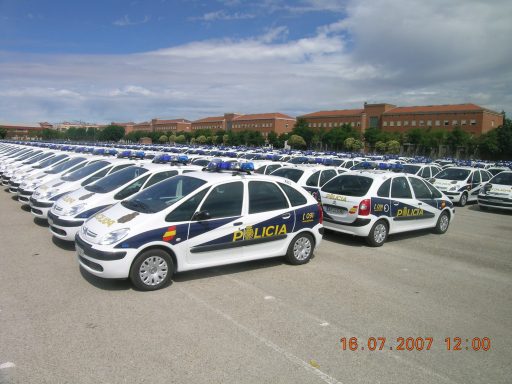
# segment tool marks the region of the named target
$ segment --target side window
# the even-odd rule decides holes
[[[284,195],[278,187],[273,183],[261,181],[251,181],[249,184],[249,214],[289,208],[288,203]]]
[[[437,167],[432,167],[432,176],[434,176],[441,171],[441,169]]]
[[[416,199],[430,199],[432,198],[432,194],[430,190],[427,186],[422,180],[410,177],[409,180],[410,183],[414,192]]]
[[[190,198],[178,207],[174,209],[171,213],[168,214],[165,220],[168,222],[175,222],[190,221],[198,206],[206,194],[209,189],[206,189],[196,194]]]
[[[264,174],[266,167],[267,166],[262,166],[260,167],[253,172],[260,174]]]
[[[336,171],[332,170],[326,170],[322,172],[320,178],[320,186],[321,186],[331,179],[337,175]]]
[[[440,198],[442,197],[442,193],[436,189],[436,188],[429,183],[426,183],[427,186],[430,190],[432,194],[432,198]]]
[[[303,205],[307,203],[307,199],[298,191],[294,188],[285,184],[281,183],[278,183],[279,185],[283,190],[287,196],[292,206],[298,206]]]
[[[276,170],[277,169],[281,167],[281,165],[277,164],[270,164],[272,165],[268,165],[266,170],[265,173],[265,174],[269,174]]]
[[[490,180],[490,176],[489,176],[488,172],[484,171],[481,171],[482,181],[482,182],[486,182]]]
[[[142,186],[147,179],[148,179],[149,175],[147,175],[132,183],[117,193],[114,197],[114,199],[119,200],[125,199],[126,198],[137,192]]]
[[[90,177],[81,183],[81,186],[85,186],[98,180],[101,178],[102,178],[107,175],[107,174],[112,168],[113,167],[108,167]]]
[[[481,181],[480,172],[478,171],[474,171],[472,178],[472,183],[480,183]]]
[[[157,183],[168,178],[178,175],[178,171],[174,170],[170,171],[166,171],[158,173],[152,176],[150,180],[148,182],[144,187],[144,189]]]
[[[200,209],[200,211],[208,211],[211,219],[236,216],[240,217],[243,203],[243,182],[233,182],[219,185],[213,188]]]
[[[319,177],[320,175],[320,171],[318,171],[314,173],[307,179],[306,184],[307,186],[311,186],[316,187],[318,184]]]
[[[398,177],[393,179],[392,183],[391,192],[391,197],[394,198],[412,198],[412,193],[406,178],[404,177]]]
[[[430,167],[424,167],[420,173],[419,177],[420,176],[424,178],[430,178],[431,176],[430,171]]]
[[[380,186],[377,192],[377,196],[382,197],[389,198],[390,188],[391,183],[391,179],[388,179]]]

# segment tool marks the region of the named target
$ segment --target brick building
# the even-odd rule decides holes
[[[363,134],[367,128],[375,127],[390,132],[404,132],[414,128],[420,128],[445,129],[450,131],[457,126],[470,133],[477,136],[487,132],[503,124],[503,114],[483,108],[474,104],[434,105],[430,106],[398,107],[388,103],[376,104],[365,104],[363,109],[321,111],[299,116],[305,119],[311,128],[323,128],[327,130],[346,124],[350,125]]]
[[[134,131],[157,132],[163,132],[161,133],[169,132],[186,131],[190,131],[191,127],[191,121],[182,118],[178,119],[164,120],[155,118],[149,121],[138,123],[111,123],[114,124],[120,125],[125,127],[125,132],[128,133]]]
[[[237,131],[252,130],[261,132],[266,137],[270,131],[279,134],[289,132],[293,129],[296,119],[290,116],[280,113],[248,114],[243,114],[227,113],[222,116],[208,117],[192,122],[192,130],[204,129],[228,131]]]
[[[6,129],[7,133],[6,138],[11,139],[29,139],[33,138],[40,137],[43,130],[46,129],[53,128],[52,124],[45,122],[41,122],[39,123],[0,123],[0,127]]]

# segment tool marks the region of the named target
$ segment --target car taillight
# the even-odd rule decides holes
[[[319,224],[323,224],[323,210],[321,205],[319,204],[317,205],[318,209]]]
[[[366,216],[370,214],[371,206],[371,200],[369,199],[365,199],[361,201],[359,205],[359,210],[358,214],[361,216]]]

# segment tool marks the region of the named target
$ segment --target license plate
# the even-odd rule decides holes
[[[85,254],[84,249],[80,248],[82,247],[76,246],[76,251],[78,255],[79,256],[83,257]]]
[[[335,207],[327,206],[326,209],[327,212],[329,213],[341,215],[344,214],[345,210],[346,209]]]

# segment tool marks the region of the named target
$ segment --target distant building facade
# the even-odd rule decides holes
[[[53,128],[52,124],[47,122],[33,123],[10,123],[0,123],[0,127],[5,128],[7,132],[6,138],[20,140],[29,139],[41,136],[41,132],[45,129],[49,129]]]
[[[473,135],[478,136],[491,130],[503,124],[503,114],[472,104],[432,105],[428,106],[398,107],[394,105],[385,103],[381,104],[365,104],[363,109],[321,111],[299,116],[305,119],[311,128],[321,128],[329,130],[347,123],[363,134],[368,128],[378,128],[388,132],[405,132],[413,128],[434,129],[444,129],[450,131],[458,127]]]

